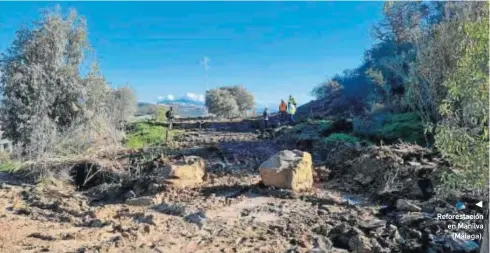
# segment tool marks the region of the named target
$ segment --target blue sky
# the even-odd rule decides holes
[[[117,86],[128,83],[135,89],[140,101],[156,102],[158,96],[165,97],[171,95],[178,97],[190,92],[198,97],[207,89],[227,85],[242,84],[253,93],[259,104],[277,104],[280,99],[292,94],[300,104],[311,101],[309,93],[314,86],[344,69],[357,67],[361,62],[363,53],[374,41],[370,35],[372,24],[381,19],[383,2],[59,2],[63,9],[74,8],[87,19],[90,43],[96,51],[102,72],[108,81]],[[33,2],[0,2],[0,53],[11,44],[15,32],[21,24],[37,19],[41,9],[51,7],[55,3]],[[201,61],[205,57],[209,57],[207,87],[205,83],[205,68]]]

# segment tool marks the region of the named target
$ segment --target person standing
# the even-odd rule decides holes
[[[263,117],[265,129],[267,129],[269,126],[268,122],[269,120],[269,115],[270,117],[268,110],[268,108],[265,108],[263,113]]]
[[[293,98],[291,94],[289,97],[289,99],[288,103],[292,104],[292,105],[296,106],[296,102],[294,98]]]
[[[286,121],[287,109],[287,105],[283,99],[281,99],[281,102],[279,106],[280,120],[281,123]]]
[[[288,102],[288,109],[289,119],[289,123],[293,124],[295,122],[294,117],[295,111],[296,113],[296,108],[295,104],[294,104],[290,102],[289,104]]]
[[[169,123],[169,129],[172,129],[173,125],[173,121],[174,117],[173,112],[173,107],[170,107],[168,111],[166,112],[166,116]]]

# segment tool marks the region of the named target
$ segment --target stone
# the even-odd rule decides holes
[[[343,212],[342,208],[338,207],[340,206],[328,205],[320,205],[319,208],[320,209],[328,211],[328,213],[333,214],[337,213],[341,213]]]
[[[349,251],[344,249],[337,248],[333,248],[329,251],[327,252],[330,253],[349,253]]]
[[[172,164],[165,167],[165,177],[157,179],[157,183],[171,184],[172,185],[180,188],[191,187],[201,183],[204,181],[203,179],[206,174],[206,168],[204,160],[200,157],[196,156],[189,156],[184,158],[184,160]]]
[[[368,253],[372,252],[372,246],[369,239],[365,236],[360,234],[356,234],[350,238],[348,244],[351,251],[358,253]]]
[[[315,238],[314,243],[315,248],[318,248],[327,252],[332,248],[333,244],[331,240],[327,237],[323,236],[319,236]]]
[[[200,228],[201,228],[207,223],[208,219],[205,213],[201,211],[191,214],[188,215],[184,217],[184,220],[190,223],[194,223],[195,224]]]
[[[153,205],[154,203],[154,199],[150,197],[141,197],[137,198],[133,198],[126,201],[126,204],[134,206],[146,206]]]
[[[419,206],[415,205],[404,199],[398,199],[396,203],[396,206],[398,210],[403,211],[415,212],[419,212],[422,210]]]
[[[383,227],[386,225],[386,221],[377,219],[371,219],[369,220],[364,220],[359,222],[359,227],[365,229],[369,230],[370,229],[374,229],[379,227]]]
[[[313,178],[312,159],[311,154],[297,150],[289,151],[291,150],[283,150],[276,154],[260,165],[259,170],[263,184],[267,186],[271,186],[283,189],[290,189],[297,192],[309,190],[313,188]]]

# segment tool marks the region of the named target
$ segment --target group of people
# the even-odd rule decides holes
[[[295,122],[294,117],[294,115],[296,111],[296,102],[294,98],[290,94],[289,99],[287,105],[286,103],[282,98],[279,106],[280,122],[281,123],[288,121],[287,122],[291,123],[291,124]],[[270,114],[267,107],[266,109],[265,107],[263,114],[264,124],[265,128],[269,128],[269,120]]]

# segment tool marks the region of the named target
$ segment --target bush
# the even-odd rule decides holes
[[[354,118],[353,122],[354,134],[360,137],[376,142],[384,141],[383,142],[388,144],[396,142],[399,140],[410,143],[425,144],[424,127],[420,117],[419,117],[417,113],[403,113],[399,114],[379,114],[366,118],[362,119],[358,117]]]
[[[347,143],[350,144],[354,144],[359,142],[360,140],[356,137],[348,134],[340,133],[334,133],[329,136],[323,139],[323,143],[327,144],[328,145],[343,144]]]
[[[392,143],[400,140],[411,143],[424,144],[425,140],[424,135],[424,127],[420,117],[415,113],[404,113],[400,114],[395,114],[388,118],[386,124],[380,129],[377,132],[378,137],[382,140],[387,143]]]

